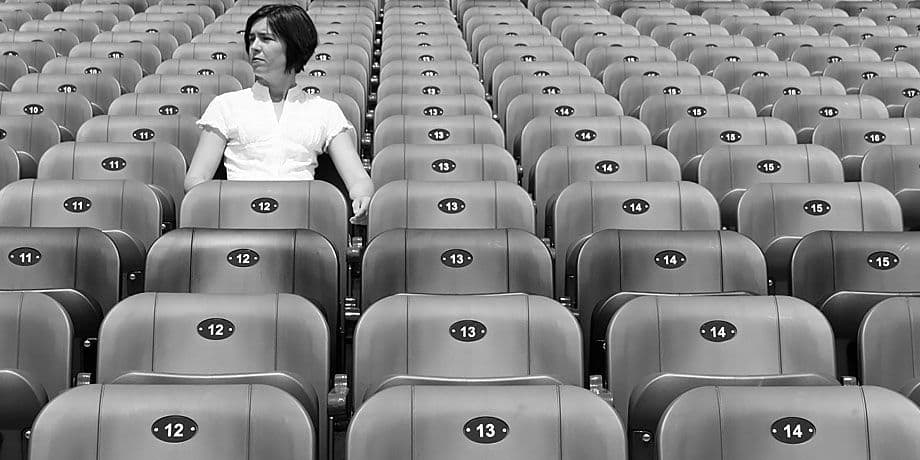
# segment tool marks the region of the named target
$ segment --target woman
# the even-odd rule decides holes
[[[255,76],[255,84],[250,88],[223,94],[214,98],[198,122],[202,132],[185,180],[185,190],[211,179],[223,159],[229,180],[313,180],[319,153],[328,152],[348,189],[356,219],[364,219],[374,187],[361,162],[349,132],[354,129],[334,102],[306,93],[296,86],[295,78],[312,56],[317,44],[317,34],[314,24],[302,7],[294,5],[266,5],[247,19],[244,41]]]

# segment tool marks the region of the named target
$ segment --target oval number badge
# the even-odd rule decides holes
[[[444,252],[440,258],[443,265],[452,268],[462,268],[471,264],[473,257],[471,253],[462,249],[451,249]]]
[[[101,163],[102,168],[108,171],[119,171],[124,169],[127,165],[126,160],[120,157],[108,157],[103,159]]]
[[[433,171],[440,173],[450,173],[456,170],[457,165],[453,160],[447,159],[439,159],[432,162],[431,166]]]
[[[667,269],[674,269],[679,268],[685,264],[687,259],[683,253],[673,250],[665,250],[656,254],[654,260],[659,267]]]
[[[705,323],[700,326],[700,333],[704,339],[713,342],[720,343],[733,339],[737,333],[737,328],[732,323],[722,320],[714,320]]]
[[[584,142],[588,142],[593,141],[597,138],[597,134],[595,131],[588,129],[582,129],[575,132],[574,136],[576,140]]]
[[[42,254],[36,249],[29,247],[20,247],[13,250],[9,253],[8,258],[14,265],[26,267],[27,266],[32,266],[38,263],[42,259]]]
[[[741,140],[742,136],[738,131],[731,130],[727,130],[720,133],[719,137],[723,142],[730,143],[735,143]]]
[[[65,200],[63,204],[64,209],[70,212],[75,213],[80,213],[88,211],[92,206],[92,201],[85,197],[75,196],[77,197],[71,197]]]
[[[441,128],[437,128],[429,131],[428,134],[428,138],[434,141],[443,141],[447,140],[450,136],[450,132],[448,130]]]
[[[133,131],[132,136],[135,140],[142,141],[149,141],[155,138],[155,133],[152,129],[146,128],[140,128]]]
[[[239,249],[232,251],[227,255],[227,259],[230,264],[236,267],[244,268],[251,267],[258,263],[260,257],[258,253],[250,249]]]
[[[803,206],[803,210],[808,214],[814,216],[822,216],[827,214],[831,210],[831,206],[828,202],[821,200],[811,200],[806,202]]]
[[[278,201],[272,198],[268,197],[255,198],[251,203],[251,209],[256,212],[262,214],[266,214],[271,213],[277,210],[279,206]]]
[[[900,262],[898,257],[893,253],[886,251],[878,251],[868,255],[867,262],[870,267],[879,270],[888,270],[896,267]]]
[[[487,334],[487,329],[483,323],[475,320],[461,320],[452,324],[449,329],[450,335],[455,339],[462,342],[474,342],[483,338]]]
[[[169,116],[179,114],[179,110],[178,106],[166,104],[168,105],[163,105],[158,108],[158,114]]]
[[[611,160],[603,160],[596,163],[594,167],[595,171],[601,174],[607,175],[615,173],[620,169],[620,165],[616,162]]]
[[[803,418],[797,417],[785,417],[774,422],[771,426],[771,435],[778,441],[785,444],[801,444],[810,440],[816,434],[816,428],[813,423]]]
[[[221,340],[231,337],[235,330],[235,325],[227,319],[221,318],[209,318],[200,322],[197,326],[197,333],[203,338],[209,340]]]
[[[509,427],[507,423],[502,420],[495,417],[487,416],[470,419],[463,427],[463,434],[470,440],[476,443],[485,444],[490,444],[502,441],[509,434]]]
[[[760,160],[756,165],[757,170],[765,174],[770,174],[778,172],[781,168],[781,163],[775,160],[770,159]]]
[[[622,205],[623,210],[628,213],[634,215],[638,215],[643,214],[650,209],[650,204],[646,201],[642,199],[637,198],[633,198],[625,201]]]
[[[170,415],[159,419],[154,422],[151,428],[152,434],[161,441],[171,443],[178,443],[186,441],[192,438],[198,431],[198,426],[195,421],[187,417],[179,415]]]
[[[458,198],[445,198],[438,202],[437,206],[440,211],[446,214],[456,214],[461,212],[465,210],[466,205],[464,201]]]

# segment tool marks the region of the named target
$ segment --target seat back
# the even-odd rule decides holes
[[[920,127],[920,119],[913,118],[872,120],[862,119],[839,119],[822,121],[816,128],[813,135],[813,143],[827,147],[840,157],[844,167],[845,176],[846,180],[858,180],[862,159],[866,152],[871,148],[882,145],[911,145],[915,143],[915,139],[920,139],[920,135],[915,135]]]
[[[522,384],[539,383],[552,379],[560,383],[582,386],[581,336],[577,322],[565,308],[548,298],[522,294],[443,296],[400,294],[382,299],[374,304],[363,314],[355,333],[355,401],[357,407],[382,388],[409,383],[457,384],[510,383]]]
[[[183,154],[189,164],[197,144],[199,135],[199,130],[194,122],[194,118],[186,116],[106,116],[96,116],[82,125],[76,136],[77,142],[166,142],[178,148]]]
[[[883,102],[873,96],[863,95],[836,96],[830,95],[787,95],[779,98],[773,105],[772,116],[788,123],[796,132],[800,143],[811,143],[815,127],[821,122],[827,119],[887,119],[889,114]]]
[[[687,117],[756,118],[756,113],[752,104],[744,98],[735,94],[723,95],[668,95],[663,94],[648,97],[639,108],[639,120],[646,124],[653,135],[653,140],[660,144],[664,144],[670,127],[679,120]]]
[[[491,117],[479,115],[467,115],[447,117],[433,117],[396,115],[387,118],[375,129],[374,142],[374,149],[375,153],[387,146],[393,144],[436,144],[440,145],[467,144],[492,144],[500,146],[504,145],[504,136],[500,126]]]
[[[467,181],[480,180],[484,181],[499,180],[517,183],[517,167],[512,156],[501,147],[491,144],[445,145],[392,144],[377,153],[372,164],[371,177],[377,188],[391,181],[406,180],[439,181]]]
[[[917,400],[916,389],[919,375],[914,365],[915,355],[912,351],[917,349],[917,338],[913,332],[917,326],[919,299],[912,297],[893,297],[881,301],[869,310],[860,325],[858,333],[859,367],[860,381],[867,385],[878,385],[897,391],[909,396],[913,401]]]
[[[742,84],[751,77],[777,78],[809,77],[808,69],[799,63],[784,61],[745,61],[734,62],[726,61],[718,64],[713,71],[713,77],[722,82],[728,93],[738,93]]]
[[[516,229],[395,229],[380,234],[367,245],[362,265],[362,305],[366,307],[384,297],[398,293],[441,294],[478,294],[520,292],[552,297],[552,266],[550,254],[543,242],[532,234]]]
[[[841,96],[846,95],[846,91],[842,84],[835,80],[828,77],[779,77],[775,76],[763,77],[752,77],[743,81],[739,89],[739,95],[748,99],[754,106],[759,116],[771,116],[774,103],[782,97],[788,95],[830,95]]]

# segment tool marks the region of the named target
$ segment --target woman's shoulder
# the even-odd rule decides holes
[[[215,104],[219,105],[226,104],[234,106],[238,106],[244,102],[254,100],[251,88],[244,88],[240,90],[231,91],[220,94],[216,96],[211,100],[211,104]]]

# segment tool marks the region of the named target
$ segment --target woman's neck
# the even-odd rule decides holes
[[[275,81],[268,81],[264,79],[257,79],[259,83],[266,87],[268,89],[270,98],[274,102],[280,102],[286,99],[286,97],[288,90],[296,86],[296,79],[294,74],[285,73],[280,78]]]

